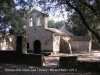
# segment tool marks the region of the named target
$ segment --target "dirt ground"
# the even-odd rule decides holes
[[[58,69],[46,67],[38,67],[26,65],[21,64],[17,64],[5,63],[0,63],[0,75],[100,75],[100,73],[98,72],[89,72],[81,71],[75,70],[77,71],[74,70],[70,71],[63,69],[59,69],[58,67]]]
[[[75,54],[70,55],[72,54],[61,54],[53,55],[50,57],[46,56],[48,57],[45,57],[45,65],[42,67],[37,67],[29,65],[22,64],[18,64],[6,63],[0,62],[0,75],[100,75],[100,73],[96,71],[87,71],[89,72],[83,71],[81,69],[81,71],[77,69],[62,69],[58,67],[59,62],[58,64],[59,59],[58,56],[76,56],[78,57],[78,61],[87,61],[100,62],[100,52],[96,51],[94,51],[89,53]]]
[[[67,54],[61,53],[54,55],[50,55],[53,56],[77,56],[79,62],[80,61],[89,61],[96,62],[100,62],[100,51],[90,51],[92,52],[87,52],[79,53]]]

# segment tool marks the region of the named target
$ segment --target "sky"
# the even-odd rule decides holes
[[[55,21],[55,22],[58,21],[64,20],[67,21],[68,17],[67,18],[68,12],[66,11],[63,12],[63,17],[59,9],[55,10],[57,11],[50,11],[49,13],[49,17]],[[35,6],[37,5],[33,3],[33,5],[37,10],[42,11],[41,7]],[[16,10],[17,9],[23,8],[20,6],[16,6]],[[55,1],[52,5],[52,6],[56,5],[56,3]],[[14,1],[17,3],[17,1],[15,0]],[[47,5],[49,6],[48,3]],[[28,0],[24,0],[26,1]],[[50,6],[51,6],[51,5],[50,4]],[[26,7],[27,7],[27,6],[26,5]]]
[[[51,15],[49,15],[51,19],[52,19],[56,22],[57,21],[65,20],[66,21],[68,19],[67,14],[68,16],[68,12],[64,12],[63,15],[63,16],[58,12],[60,11],[57,12],[56,10],[56,15],[54,15],[54,16],[50,14]]]
[[[55,22],[63,20],[67,21],[68,17],[67,18],[68,12],[66,11],[64,11],[62,16],[62,14],[60,14],[60,10],[58,10],[54,13],[56,14],[51,14],[54,12],[49,12],[49,16],[51,20],[52,18]],[[37,10],[41,11],[43,10],[39,7],[35,6],[33,8]],[[18,8],[19,8],[19,7],[18,6]]]

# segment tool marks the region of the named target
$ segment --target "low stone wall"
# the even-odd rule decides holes
[[[100,62],[84,61],[79,61],[77,60],[77,56],[69,56],[67,57],[63,56],[65,57],[60,57],[59,64],[60,69],[61,68],[72,69],[77,69],[79,71],[100,71]]]
[[[78,63],[77,62],[77,56],[71,56],[67,57],[60,57],[59,63],[59,67],[62,68],[67,68],[68,69],[73,68],[77,68]]]
[[[21,41],[17,39],[20,36],[16,36],[16,35],[0,35],[0,50],[5,50],[5,51],[9,51],[10,50],[10,51],[15,51],[20,49],[17,48],[17,46],[19,47],[19,46],[21,46],[21,45],[18,44],[18,45],[17,44],[18,41]],[[22,36],[22,48],[21,47],[23,53],[27,53],[27,45],[26,45],[27,43],[26,43],[26,36]],[[18,45],[19,45],[19,46]]]
[[[43,66],[43,55],[39,54],[22,54],[22,59],[19,61],[22,63],[31,65],[38,66]]]
[[[41,54],[19,54],[13,51],[0,51],[0,62],[14,63],[16,64],[17,63],[29,65],[38,66],[43,66],[43,62],[42,58],[43,60],[43,55]]]
[[[91,49],[91,41],[70,41],[72,51],[75,52],[81,52],[88,51],[88,53]]]
[[[100,71],[100,62],[91,62],[93,61],[89,62],[83,61],[78,61],[78,66],[79,70],[84,70],[89,71],[91,70],[94,71],[92,70],[96,71]]]

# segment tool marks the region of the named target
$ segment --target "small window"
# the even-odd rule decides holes
[[[33,18],[34,17],[30,16],[29,21],[29,27],[32,27],[33,25]]]
[[[27,49],[29,49],[29,43],[27,43]]]

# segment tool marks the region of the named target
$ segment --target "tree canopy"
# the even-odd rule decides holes
[[[25,12],[23,8],[22,8],[19,10],[16,9],[16,3],[12,0],[0,0],[0,30],[3,34],[7,34],[5,33],[9,32],[9,28],[10,30],[11,35],[12,33],[15,34],[22,34],[24,32],[24,28],[25,22],[24,17],[25,15],[24,14]]]
[[[9,16],[7,13],[7,18],[4,17],[6,16],[1,16],[5,14],[6,14],[9,9],[9,11],[13,9],[11,8],[16,8],[16,6],[21,6],[19,7],[23,8],[27,6],[32,7],[32,6],[36,6],[41,7],[41,8],[44,13],[49,13],[47,14],[51,13],[52,15],[56,15],[57,13],[55,12],[59,10],[59,15],[57,16],[66,16],[62,13],[66,11],[70,13],[71,16],[73,13],[77,13],[77,17],[78,15],[77,19],[79,19],[81,24],[83,23],[83,26],[88,30],[98,39],[98,40],[100,44],[100,35],[98,31],[99,29],[100,31],[99,19],[100,21],[100,0],[3,0],[5,1],[1,0],[0,3],[0,10],[1,8],[0,15],[0,29],[2,25],[3,26],[5,25],[1,22],[6,23],[4,24],[8,25],[10,21],[11,21],[9,18]],[[5,19],[3,22],[2,20],[2,18],[6,18]],[[17,22],[16,25],[17,23],[19,25],[20,23]],[[10,20],[9,22],[8,20],[9,20]]]
[[[57,9],[61,10],[61,14],[64,10],[71,12],[73,15],[73,12],[76,12],[84,25],[85,29],[86,27],[88,31],[89,30],[98,40],[100,44],[100,36],[99,31],[98,33],[96,29],[93,28],[95,28],[99,29],[100,27],[99,23],[100,17],[100,9],[99,11],[100,7],[100,1],[98,0],[44,0],[45,1],[40,1],[41,5],[44,4],[45,6],[44,10],[45,9],[47,8],[48,9],[50,10],[59,8]],[[50,3],[52,3],[53,4],[54,2],[55,5],[50,7],[50,6],[45,7],[47,6],[45,5]],[[47,1],[48,1],[50,2],[48,3]]]

